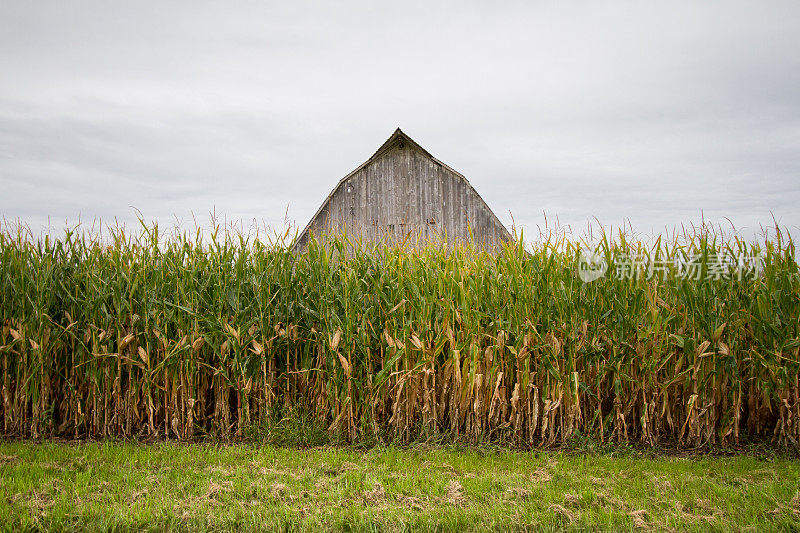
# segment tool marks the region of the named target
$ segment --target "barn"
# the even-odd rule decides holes
[[[301,251],[306,248],[313,234],[318,240],[337,233],[346,233],[351,240],[374,243],[404,243],[409,246],[419,247],[431,242],[452,245],[469,243],[491,250],[512,239],[511,235],[464,176],[438,160],[398,128],[369,159],[341,180],[327,197],[297,239],[294,248]]]

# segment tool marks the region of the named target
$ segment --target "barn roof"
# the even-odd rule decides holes
[[[299,235],[296,242],[300,242],[307,233],[309,229],[318,216],[340,187],[355,174],[368,165],[377,159],[395,145],[395,143],[401,140],[422,153],[429,158],[436,164],[446,169],[465,182],[471,191],[486,205],[485,201],[469,182],[465,176],[437,159],[421,146],[412,139],[398,127],[370,158],[356,168],[341,179],[325,199]]]

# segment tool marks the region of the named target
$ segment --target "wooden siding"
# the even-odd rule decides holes
[[[398,129],[369,160],[342,180],[325,201],[298,239],[296,249],[305,248],[312,233],[318,238],[345,231],[350,238],[373,242],[406,242],[414,246],[431,241],[450,244],[471,242],[493,250],[499,243],[512,240],[510,234],[464,177],[437,160]]]

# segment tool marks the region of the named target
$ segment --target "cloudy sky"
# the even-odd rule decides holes
[[[164,224],[207,222],[212,211],[223,220],[283,227],[285,219],[302,227],[339,179],[367,159],[398,126],[438,158],[464,174],[503,221],[534,231],[548,219],[581,228],[593,219],[614,227],[626,221],[639,231],[651,233],[706,219],[748,230],[776,221],[800,234],[800,5],[797,1],[707,2],[646,2],[394,3],[192,2],[0,2],[0,216],[40,229],[80,221],[134,222],[138,213]]]

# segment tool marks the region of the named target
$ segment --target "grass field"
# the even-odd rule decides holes
[[[624,449],[575,455],[552,452],[525,452],[488,448],[374,448],[367,451],[343,447],[297,449],[242,445],[85,443],[79,444],[9,442],[0,444],[0,529],[17,531],[38,529],[107,531],[152,530],[296,530],[403,531],[522,530],[795,530],[800,528],[800,460],[778,456],[672,457]]]

